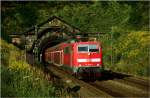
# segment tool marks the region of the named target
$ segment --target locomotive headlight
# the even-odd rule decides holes
[[[81,67],[81,64],[79,64],[79,67]]]
[[[99,64],[96,65],[99,66]]]

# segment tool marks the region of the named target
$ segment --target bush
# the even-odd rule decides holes
[[[125,34],[119,38],[118,42],[114,44],[116,44],[117,45],[113,48],[115,48],[113,52],[114,52],[114,57],[116,61],[114,61],[114,66],[118,68],[115,68],[116,71],[121,70],[123,72],[124,72],[136,75],[145,76],[149,76],[148,73],[148,69],[147,71],[149,64],[149,49],[150,43],[149,45],[150,40],[149,38],[150,36],[148,32],[143,31],[139,32],[141,31],[137,32],[132,32]],[[120,59],[117,58],[118,55],[120,55]]]
[[[112,33],[108,33],[107,35],[100,39],[102,43],[103,53],[103,59],[104,65],[106,69],[110,69],[114,71],[122,72],[140,76],[149,77],[149,56],[150,36],[149,32],[143,31],[139,31],[127,32],[125,34],[122,30],[122,33],[121,30],[117,31],[118,30],[114,30]],[[117,32],[121,31],[120,32],[120,33]]]
[[[1,93],[2,97],[45,97],[54,96],[54,88],[51,83],[47,80],[45,79],[44,74],[41,70],[31,66],[30,65],[26,63],[25,58],[25,52],[20,50],[12,45],[5,42],[6,41],[0,40],[2,49],[2,54],[1,58],[2,62],[1,71],[1,79],[2,86],[1,84],[2,89]]]

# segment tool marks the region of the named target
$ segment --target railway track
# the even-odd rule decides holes
[[[108,98],[115,97],[148,97],[150,96],[149,89],[150,87],[149,82],[148,80],[135,77],[134,77],[127,75],[113,72],[109,71],[105,71],[102,75],[104,77],[102,77],[96,81],[93,82],[89,81],[85,81],[79,80],[72,76],[68,73],[60,68],[57,67],[52,65],[48,65],[48,66],[46,69],[48,74],[53,74],[53,76],[57,78],[56,80],[54,84],[57,85],[63,84],[63,86],[57,86],[62,88],[60,89],[64,89],[68,92],[71,93],[73,97],[86,97],[84,98],[91,97],[110,97]],[[64,83],[59,82],[61,83],[56,82],[58,79]],[[70,91],[68,91],[68,88],[70,88]],[[34,63],[32,62],[30,61],[30,63]],[[72,89],[76,88],[75,89],[75,90]],[[62,91],[61,93],[63,93]],[[30,57],[31,59],[31,56]]]
[[[149,80],[143,79],[138,77],[134,77],[132,76],[119,73],[107,71],[103,75],[102,79],[101,79],[98,81],[88,83],[92,85],[97,88],[98,88],[103,91],[114,97],[148,97],[150,96],[149,89],[150,85],[149,84]]]
[[[76,92],[78,95],[78,97],[100,97],[98,96],[105,97],[111,97],[111,96],[104,92],[96,88],[91,85],[90,85],[87,83],[83,81],[79,80],[74,77],[70,75],[66,72],[54,66],[49,66],[51,67],[47,67],[50,71],[58,77],[60,78],[58,79],[62,79],[60,80],[64,82],[68,85],[69,85],[70,88],[74,88],[74,87],[78,86],[81,88]]]
[[[117,81],[112,80],[109,80],[105,81],[98,81],[91,83],[90,84],[99,89],[114,97],[148,97],[149,93],[148,95],[148,91],[144,90],[143,90],[132,85],[125,84]]]
[[[75,78],[70,75],[68,75],[68,73],[63,71],[63,70],[56,67],[52,67],[52,65],[49,69],[55,74],[58,76],[59,76],[65,80],[62,81],[71,81],[71,84],[75,86],[80,86],[80,90],[77,92],[79,97],[148,97],[149,95],[149,85],[148,80],[144,80],[133,77],[125,76],[118,76],[120,75],[114,77],[113,73],[111,78],[109,80],[108,76],[107,79],[105,78],[92,82],[90,81],[82,81]],[[138,80],[141,81],[139,82],[134,82]],[[142,80],[143,83],[141,83]],[[55,72],[56,71],[58,72]]]

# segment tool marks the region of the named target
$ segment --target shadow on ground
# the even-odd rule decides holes
[[[103,81],[117,79],[122,79],[127,77],[131,77],[132,76],[120,73],[114,72],[110,70],[105,70],[101,73],[101,77],[97,78],[99,79],[94,79],[91,77],[92,78],[81,79],[85,82],[93,82],[97,80],[99,81]]]
[[[118,79],[122,79],[126,77],[130,77],[130,75],[128,75],[120,73],[114,72],[110,70],[104,70],[101,75],[101,77],[97,80],[101,81],[108,80]]]

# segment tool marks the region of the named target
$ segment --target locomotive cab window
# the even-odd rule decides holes
[[[89,45],[89,52],[99,52],[99,49],[97,45]]]
[[[92,44],[90,45],[79,45],[78,48],[78,52],[99,52],[99,48],[98,45],[94,44],[96,45]]]
[[[88,52],[88,46],[86,45],[79,45],[78,48],[78,52]]]

